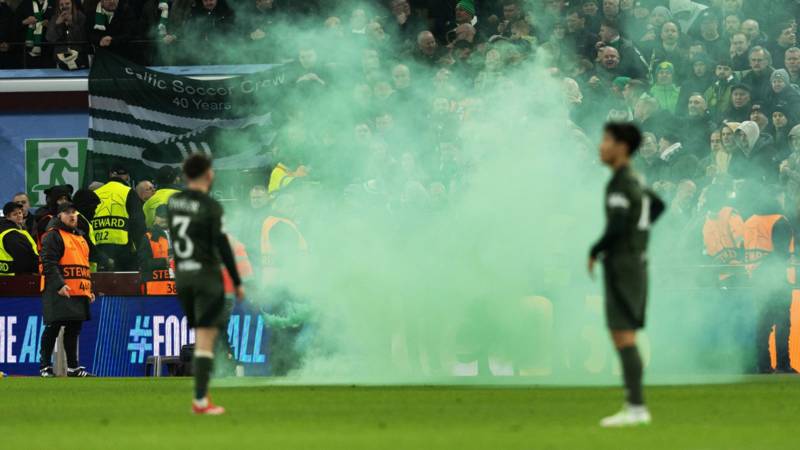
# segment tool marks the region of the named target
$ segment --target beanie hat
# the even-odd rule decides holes
[[[670,72],[670,73],[674,73],[674,66],[671,62],[665,61],[658,64],[656,72],[661,72],[659,71],[666,70]]]
[[[770,82],[772,82],[777,79],[782,79],[785,83],[789,84],[790,82],[790,77],[788,71],[785,69],[776,69],[778,70],[774,70],[770,77]]]
[[[800,137],[800,125],[795,125],[790,131],[788,135],[790,137]]]
[[[476,14],[475,3],[474,5],[474,0],[460,0],[457,5],[457,8],[460,8],[468,12],[474,16]]]

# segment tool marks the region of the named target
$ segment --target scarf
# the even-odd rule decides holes
[[[167,33],[167,24],[169,16],[169,12],[170,4],[165,0],[161,0],[158,4],[158,9],[160,13],[158,28],[158,35],[164,37]]]
[[[30,48],[29,54],[34,57],[41,56],[41,49],[40,45],[42,41],[43,31],[43,26],[44,14],[48,8],[48,0],[44,0],[40,5],[38,0],[32,1],[33,16],[37,19],[37,23],[29,25],[26,31],[26,47]]]
[[[102,2],[98,2],[96,9],[95,16],[95,22],[94,29],[101,31],[106,31],[106,28],[111,22],[113,20],[114,12],[108,12],[102,8]]]

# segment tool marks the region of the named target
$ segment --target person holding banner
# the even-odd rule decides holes
[[[41,282],[43,315],[45,327],[41,336],[40,375],[45,378],[53,377],[52,355],[60,329],[64,327],[64,345],[67,361],[67,377],[89,377],[94,376],[84,367],[79,365],[78,354],[78,341],[83,322],[90,319],[90,303],[95,301],[90,270],[90,246],[84,233],[77,228],[78,220],[78,211],[72,203],[62,203],[58,209],[58,215],[42,240],[42,273]]]

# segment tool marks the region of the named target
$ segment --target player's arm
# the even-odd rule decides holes
[[[604,233],[591,249],[590,256],[592,259],[596,259],[609,250],[617,240],[628,232],[629,225],[628,215],[630,214],[631,202],[629,198],[625,193],[619,192],[610,192],[607,199],[609,211],[607,224]]]
[[[653,191],[649,189],[645,189],[643,194],[650,198],[650,222],[654,223],[658,220],[665,210],[666,206],[662,199]]]

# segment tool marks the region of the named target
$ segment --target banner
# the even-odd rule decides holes
[[[291,78],[283,65],[263,72],[219,79],[198,79],[159,72],[126,60],[112,53],[99,51],[89,76],[90,136],[90,156],[96,177],[100,177],[112,162],[124,162],[135,175],[149,173],[164,165],[179,165],[189,153],[202,152],[214,156],[216,168],[239,170],[266,167],[269,163],[268,151],[275,136],[276,121],[280,120],[280,102]]]
[[[25,160],[26,188],[32,205],[45,205],[44,191],[51,186],[69,184],[77,189],[84,184],[85,174],[88,138],[66,138],[64,139],[26,139],[25,144]]]
[[[194,342],[194,335],[176,297],[115,297],[99,297],[91,306],[92,320],[84,322],[79,343],[80,363],[99,376],[143,376],[148,356],[179,356],[181,346]],[[0,371],[13,375],[39,375],[40,339],[44,326],[41,314],[41,299],[26,297],[22,298],[0,298]],[[258,309],[245,303],[234,307],[227,329],[231,351],[235,359],[245,367],[245,373],[249,375],[266,375],[268,371],[268,330]]]

